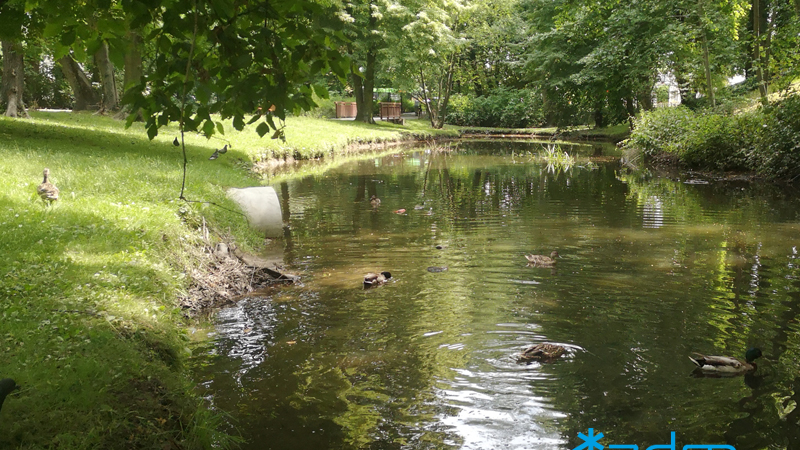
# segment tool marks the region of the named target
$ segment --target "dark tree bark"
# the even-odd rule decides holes
[[[101,79],[101,85],[103,94],[101,111],[115,111],[118,107],[119,101],[114,74],[114,67],[109,57],[109,51],[107,43],[103,42],[100,48],[94,55],[95,60]]]
[[[100,102],[100,98],[92,88],[91,81],[73,58],[68,54],[58,60],[64,74],[65,78],[72,88],[74,99],[73,111],[77,111],[93,109],[97,109]]]
[[[375,75],[376,53],[373,47],[367,53],[365,76],[363,84],[363,101],[364,117],[362,117],[362,121],[369,123],[374,123],[373,107],[374,101],[374,87]]]
[[[23,52],[20,43],[3,40],[2,45],[3,61],[2,94],[2,101],[6,106],[5,115],[11,117],[18,117],[22,116],[30,118],[23,102],[24,80]]]

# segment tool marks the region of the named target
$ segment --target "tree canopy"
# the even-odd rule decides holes
[[[36,71],[51,70],[50,79],[70,83],[75,108],[125,109],[130,122],[142,118],[151,137],[165,124],[179,122],[185,131],[199,131],[208,136],[223,131],[228,119],[237,130],[253,123],[259,134],[280,137],[285,115],[315,107],[315,99],[326,98],[329,89],[353,93],[359,103],[359,120],[371,121],[374,89],[390,87],[413,93],[427,111],[433,126],[440,127],[447,119],[449,98],[454,93],[474,98],[523,89],[538,101],[547,123],[562,125],[585,123],[600,125],[622,122],[653,105],[654,85],[667,78],[676,80],[684,103],[713,103],[730,76],[745,75],[766,101],[767,93],[784,87],[799,76],[800,4],[770,0],[682,0],[621,2],[617,0],[252,0],[82,0],[65,4],[57,0],[7,0],[0,5],[0,38],[3,42],[4,71],[2,97],[8,115],[25,109],[25,100],[39,104],[40,100],[23,82],[16,67],[35,65]]]

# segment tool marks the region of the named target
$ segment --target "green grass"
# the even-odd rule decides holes
[[[39,113],[31,120],[0,119],[0,292],[0,377],[13,377],[23,389],[7,399],[0,414],[0,448],[44,449],[161,448],[174,440],[184,448],[225,448],[227,438],[216,431],[220,416],[207,410],[193,392],[193,384],[182,367],[192,338],[187,331],[189,323],[176,305],[189,283],[187,273],[196,265],[202,219],[220,233],[235,237],[241,246],[254,250],[262,243],[239,214],[204,203],[187,204],[179,200],[183,158],[180,148],[172,145],[175,129],[163,129],[156,139],[150,142],[140,124],[126,130],[121,122],[91,114]],[[287,120],[286,142],[258,138],[252,128],[238,134],[228,127],[226,137],[210,141],[193,134],[185,135],[189,168],[185,195],[191,200],[213,202],[232,210],[237,209],[225,196],[226,188],[259,185],[259,179],[248,170],[255,161],[274,156],[314,157],[332,153],[350,144],[405,139],[410,136],[455,135],[456,130],[432,131],[425,121],[409,121],[406,127],[385,123],[371,126],[350,121],[332,121],[300,117]],[[60,188],[60,201],[48,207],[34,194],[46,166],[51,170],[51,180]],[[207,157],[224,143],[231,144],[229,152],[212,162]]]

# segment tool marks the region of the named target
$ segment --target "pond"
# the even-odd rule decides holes
[[[769,185],[659,175],[623,168],[613,146],[564,146],[575,161],[543,161],[544,145],[529,141],[476,141],[459,143],[446,152],[420,148],[345,163],[324,173],[277,183],[288,225],[285,238],[277,240],[287,269],[302,276],[299,284],[270,291],[216,312],[212,343],[196,350],[195,374],[212,406],[230,414],[229,429],[245,438],[244,449],[572,449],[589,442],[578,434],[604,433],[598,444],[645,448],[652,445],[683,445],[727,444],[738,450],[800,448],[800,258],[800,202],[797,195]],[[743,357],[748,347],[759,347],[765,353],[753,375],[725,378],[692,377],[691,352]],[[570,352],[553,363],[518,364],[516,355],[530,345],[544,342],[563,343]],[[528,266],[525,253],[548,254],[556,249],[561,256],[554,268]],[[389,271],[392,276],[385,285],[365,290],[362,283],[366,272]],[[382,200],[376,209],[368,201],[373,193]]]

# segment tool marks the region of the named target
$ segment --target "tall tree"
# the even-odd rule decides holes
[[[378,62],[378,53],[385,43],[381,36],[385,33],[379,27],[380,19],[383,15],[378,4],[372,1],[355,1],[347,4],[345,9],[347,25],[344,32],[350,41],[347,46],[349,55],[351,59],[350,68],[350,77],[357,105],[357,111],[356,120],[368,123],[374,123],[373,106],[376,66]]]
[[[459,58],[466,42],[464,19],[468,8],[463,0],[408,0],[398,7],[397,22],[399,26],[393,34],[390,46],[392,52],[386,56],[398,83],[420,100],[430,119],[433,128],[443,128],[448,103],[453,89]]]

